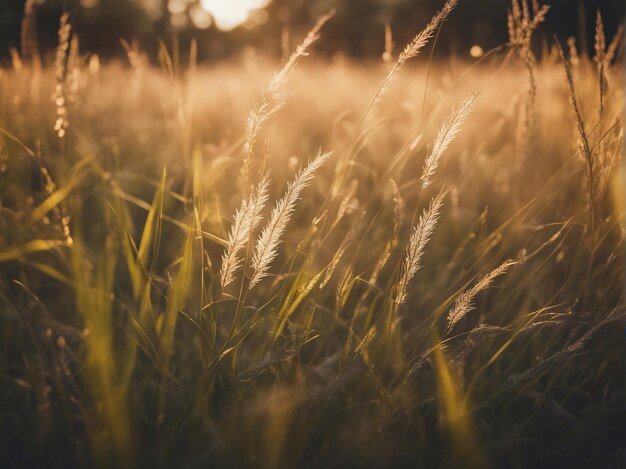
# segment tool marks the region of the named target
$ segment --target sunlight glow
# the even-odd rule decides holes
[[[201,0],[200,4],[213,18],[215,24],[220,30],[229,31],[246,22],[253,11],[267,6],[270,0]]]
[[[470,50],[470,55],[475,58],[478,58],[483,56],[484,52],[483,48],[479,45],[473,45]]]

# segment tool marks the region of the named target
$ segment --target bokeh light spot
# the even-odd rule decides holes
[[[483,56],[484,54],[484,52],[483,48],[479,45],[473,45],[470,49],[470,55],[475,58],[478,58]]]
[[[212,19],[209,13],[201,7],[196,5],[191,8],[189,12],[189,15],[194,26],[199,29],[206,29],[212,25]]]
[[[201,7],[213,17],[213,20],[218,28],[224,31],[229,31],[246,22],[254,11],[267,6],[270,0],[200,0]]]

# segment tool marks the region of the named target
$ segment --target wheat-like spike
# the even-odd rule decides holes
[[[70,42],[67,64],[66,85],[68,102],[73,103],[77,102],[80,83],[80,76],[81,72],[80,65],[79,42],[78,36],[74,34]]]
[[[532,0],[532,4],[533,16],[536,16],[540,10],[540,6],[538,0]]]
[[[542,5],[532,19],[519,26],[519,43],[525,43],[527,48],[531,46],[529,43],[533,32],[535,31],[540,24],[544,22],[548,13],[550,9],[550,5]]]
[[[320,36],[319,32],[326,22],[330,20],[335,15],[335,10],[331,10],[330,12],[320,17],[316,23],[307,35],[301,44],[299,44],[279,73],[275,76],[270,85],[268,90],[271,96],[275,97],[282,87],[291,71],[293,70],[300,58],[308,55],[308,49],[318,40]]]
[[[613,39],[609,45],[606,52],[605,57],[605,62],[607,67],[610,65],[614,58],[618,47],[621,43],[623,39],[623,34],[624,32],[623,27],[621,23]]]
[[[513,17],[517,23],[521,23],[522,19],[522,15],[520,5],[518,0],[512,0],[512,11]]]
[[[340,311],[346,303],[351,286],[353,279],[354,281],[353,267],[350,265],[346,270],[336,289],[335,302],[338,311]]]
[[[596,26],[594,42],[595,59],[599,64],[604,62],[603,58],[605,53],[606,47],[606,40],[604,31],[602,17],[599,8],[596,13]]]
[[[337,166],[337,174],[342,175],[336,179],[332,189],[332,198],[336,196],[348,166],[354,154],[355,147],[359,141],[360,130],[365,121],[366,117],[370,111],[382,98],[386,93],[395,76],[400,72],[408,60],[418,55],[431,38],[433,37],[438,29],[457,4],[459,0],[447,0],[443,7],[431,20],[424,29],[420,32],[408,43],[400,54],[397,60],[391,68],[373,98],[361,119],[348,150],[346,159],[339,162]]]
[[[522,19],[522,15],[518,0],[512,0],[512,16],[513,22],[515,26],[514,29],[515,33],[514,35],[515,41],[512,42],[517,42],[521,37]]]
[[[548,5],[540,5],[534,1],[533,6],[533,15],[531,19],[526,0],[523,0],[522,9],[517,0],[512,0],[512,10],[509,11],[507,18],[507,25],[509,38],[509,42],[513,45],[519,46],[526,44],[527,47],[533,31],[538,27],[540,23],[544,22],[547,14],[550,8]]]
[[[55,74],[57,81],[63,81],[65,77],[66,67],[66,59],[70,41],[71,31],[71,25],[69,22],[70,13],[63,13],[60,18],[60,22],[58,32],[58,43],[55,58]]]
[[[272,262],[277,255],[277,249],[283,234],[299,199],[302,191],[311,181],[315,173],[331,156],[331,152],[323,153],[319,152],[312,162],[304,169],[299,171],[293,181],[289,183],[286,191],[281,199],[277,202],[272,211],[269,222],[262,231],[257,240],[252,262],[253,271],[249,286],[251,290],[261,279],[265,277]]]
[[[604,106],[605,82],[604,72],[606,61],[605,57],[606,43],[605,35],[603,26],[602,17],[599,9],[598,8],[596,18],[596,26],[594,47],[595,53],[594,61],[596,62],[597,66],[599,85],[599,117],[602,118]]]
[[[560,44],[557,41],[557,46],[560,55],[563,62],[570,93],[570,99],[574,112],[578,129],[582,142],[582,148],[586,164],[586,173],[588,194],[589,206],[589,223],[592,230],[595,228],[596,207],[595,202],[594,177],[594,163],[592,150],[584,124],[580,110],[576,94],[574,80],[570,61],[565,55]]]
[[[434,35],[436,31],[442,23],[452,11],[458,2],[458,0],[447,0],[443,7],[431,20],[425,28],[414,37],[412,41],[408,43],[387,75],[376,95],[373,101],[374,104],[378,102],[386,92],[391,82],[404,66],[408,60],[418,55],[423,48]]]
[[[509,42],[510,44],[514,44],[516,40],[516,29],[515,22],[513,14],[510,9],[509,11],[508,9],[507,18],[507,30],[509,38]]]
[[[569,37],[567,41],[570,57],[570,61],[573,67],[576,68],[579,64],[579,58],[578,51],[576,47],[576,41],[575,37]]]
[[[40,58],[38,50],[37,31],[37,12],[40,2],[33,0],[26,0],[24,6],[24,16],[21,25],[21,53],[24,60],[36,66],[40,66]]]
[[[530,22],[530,11],[528,3],[528,0],[522,0],[521,7],[522,5],[522,24],[525,26],[529,24]]]
[[[55,59],[55,73],[56,83],[54,93],[52,97],[56,107],[56,118],[54,129],[57,134],[58,138],[62,139],[65,135],[69,125],[68,121],[66,91],[67,55],[70,42],[71,30],[71,25],[69,22],[69,13],[65,13],[61,15],[58,33],[58,44]]]
[[[540,23],[544,22],[547,15],[550,9],[550,5],[542,5],[538,11],[528,25],[528,30],[530,34],[538,27]]]
[[[441,192],[431,200],[428,208],[424,210],[417,223],[413,228],[409,240],[402,266],[402,273],[398,285],[396,300],[397,304],[402,304],[406,299],[407,294],[406,290],[410,281],[421,267],[421,260],[426,246],[430,239],[439,219],[444,196],[444,192]]]
[[[285,100],[280,98],[282,90],[290,74],[297,64],[299,59],[308,55],[308,50],[320,37],[320,31],[324,24],[334,16],[336,10],[333,10],[320,18],[309,32],[301,44],[298,45],[283,67],[274,77],[269,86],[255,106],[248,117],[246,129],[246,140],[244,144],[244,160],[241,172],[241,176],[245,179],[248,174],[254,145],[259,132],[263,123],[267,121],[270,117],[284,106]]]
[[[243,249],[248,241],[250,236],[262,219],[261,212],[268,198],[268,193],[269,179],[266,175],[259,184],[255,193],[247,199],[243,200],[240,207],[236,212],[232,226],[228,236],[228,246],[222,257],[222,264],[220,273],[221,285],[223,289],[234,280],[234,275],[236,271],[242,263],[242,259],[238,257],[238,253]]]
[[[438,133],[432,150],[425,162],[421,178],[422,182],[422,187],[425,188],[431,183],[431,179],[438,167],[442,155],[459,132],[464,120],[468,117],[472,110],[473,103],[480,92],[476,91],[464,100],[462,104],[446,118]]]
[[[461,294],[450,311],[448,315],[447,331],[451,330],[454,325],[465,316],[468,312],[472,311],[474,307],[472,303],[477,294],[488,287],[494,279],[503,274],[516,262],[511,260],[507,260],[502,264],[483,277],[472,287]]]
[[[298,296],[302,298],[309,294],[318,282],[323,272],[324,271],[320,271],[310,279],[301,286],[298,290]]]
[[[533,3],[533,16],[531,16],[528,0],[522,0],[522,9],[520,14],[519,5],[516,7],[518,11],[511,19],[515,26],[515,32],[516,36],[511,41],[512,45],[517,46],[519,55],[524,62],[528,72],[529,80],[528,98],[525,107],[525,111],[520,122],[521,126],[520,130],[521,140],[525,140],[526,146],[530,142],[535,126],[535,106],[537,91],[536,72],[535,74],[536,62],[531,45],[532,34],[539,24],[545,20],[549,7],[544,5],[540,7],[537,1]]]

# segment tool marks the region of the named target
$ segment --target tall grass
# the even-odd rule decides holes
[[[548,14],[548,6],[513,0],[509,17],[510,42],[476,64],[450,59],[428,64],[418,56],[457,4],[450,0],[392,62],[392,28],[387,27],[380,65],[306,59],[332,12],[320,20],[283,65],[260,61],[202,67],[193,57],[185,64],[176,48],[161,44],[158,64],[150,65],[137,43],[123,43],[126,55],[107,63],[78,48],[64,15],[54,63],[37,64],[33,38],[0,75],[0,462],[3,467],[79,466],[92,467],[250,467],[618,467],[624,458],[624,363],[622,327],[624,320],[624,211],[622,45],[605,32],[598,12],[594,56],[579,53],[573,40],[551,39],[540,55],[533,38]],[[422,111],[425,80],[434,98]],[[287,78],[293,93],[288,101],[282,98]]]

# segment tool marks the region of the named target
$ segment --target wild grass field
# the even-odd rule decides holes
[[[158,63],[150,63],[137,46],[127,42],[118,60],[105,61],[81,49],[65,16],[61,21],[57,54],[39,59],[13,51],[13,62],[0,71],[0,463],[4,467],[624,467],[624,271],[623,54],[621,34],[606,38],[598,15],[594,49],[582,54],[575,41],[540,32],[549,8],[513,1],[509,21],[510,42],[476,60],[429,58],[434,36],[456,2],[450,0],[405,48],[388,44],[384,60],[363,62],[315,57],[315,40],[331,17],[323,18],[283,64],[248,56],[219,65],[203,66],[190,54],[162,45]]]

